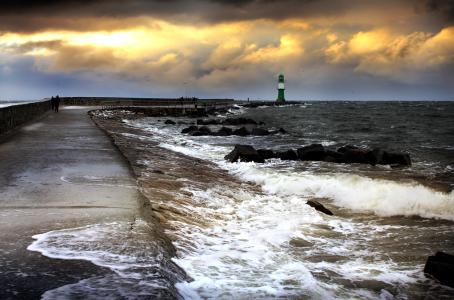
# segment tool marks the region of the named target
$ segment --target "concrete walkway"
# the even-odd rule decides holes
[[[136,183],[126,161],[113,144],[110,138],[92,122],[86,112],[94,108],[74,108],[60,108],[60,113],[48,112],[41,119],[27,124],[14,132],[0,138],[0,299],[39,299],[44,292],[94,276],[103,276],[113,273],[110,269],[99,267],[85,260],[64,260],[47,258],[39,252],[28,251],[27,247],[34,241],[33,235],[61,229],[72,228],[93,224],[129,220],[133,222],[139,213],[140,202],[144,201],[143,196],[136,188]]]

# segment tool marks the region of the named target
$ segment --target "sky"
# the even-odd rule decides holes
[[[186,96],[202,98],[233,98],[237,100],[277,100],[277,80],[280,73],[285,76],[285,100],[454,100],[454,0],[194,0],[45,0],[1,0],[0,5],[0,100],[33,100],[58,95],[71,97],[86,96],[125,97],[177,97]]]

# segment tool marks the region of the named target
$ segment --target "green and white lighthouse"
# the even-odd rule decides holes
[[[284,91],[285,89],[284,84],[285,80],[284,79],[284,75],[282,74],[279,75],[278,84],[278,95],[277,102],[284,102],[285,100]]]

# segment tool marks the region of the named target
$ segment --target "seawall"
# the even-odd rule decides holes
[[[16,128],[25,123],[33,120],[40,117],[46,112],[51,109],[50,99],[48,100],[44,100],[33,102],[22,103],[18,103],[12,104],[8,106],[0,107],[0,135],[5,133]]]

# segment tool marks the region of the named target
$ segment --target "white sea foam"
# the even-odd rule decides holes
[[[64,286],[47,292],[43,295],[43,299],[133,299],[150,295],[153,289],[166,289],[168,284],[159,274],[153,275],[158,270],[162,270],[161,256],[150,249],[158,249],[160,254],[164,252],[149,238],[148,229],[148,223],[139,219],[132,223],[120,222],[92,225],[76,228],[53,231],[33,236],[36,240],[27,249],[31,251],[37,251],[50,258],[65,259],[87,260],[99,266],[106,267],[115,272],[106,275],[83,280],[77,283]]]
[[[429,218],[438,218],[450,220],[454,220],[454,192],[448,194],[436,191],[418,184],[405,183],[378,179],[372,179],[356,175],[346,174],[321,175],[296,173],[284,174],[261,169],[251,164],[240,163],[236,173],[246,180],[253,181],[262,186],[263,190],[272,194],[283,195],[299,195],[307,197],[314,197],[329,198],[333,200],[334,204],[357,211],[373,212],[380,216],[394,216],[399,215],[410,216],[414,215]]]

